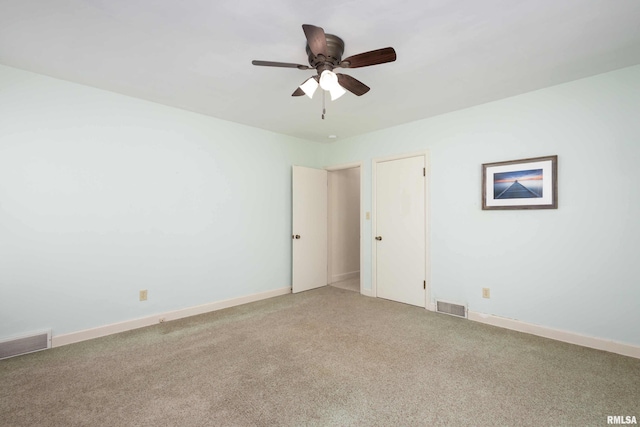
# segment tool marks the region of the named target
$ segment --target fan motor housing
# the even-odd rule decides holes
[[[338,66],[340,64],[344,50],[345,45],[343,40],[337,36],[330,34],[325,34],[327,45],[327,51],[328,57],[324,58],[321,54],[317,57],[312,53],[308,44],[306,46],[306,51],[308,55],[309,63],[311,67],[316,68],[321,65],[331,65],[331,68]]]

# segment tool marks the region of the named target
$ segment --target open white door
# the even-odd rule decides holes
[[[327,243],[328,239],[327,230],[327,171],[297,166],[293,166],[293,175],[292,204],[293,208],[292,241],[293,266],[292,277],[292,292],[294,293],[316,288],[327,285]]]
[[[376,163],[376,204],[375,208],[376,220],[375,236],[376,254],[376,284],[378,297],[418,306],[425,307],[426,301],[425,281],[426,277],[426,241],[425,178],[423,173],[425,165],[425,156],[419,156]]]

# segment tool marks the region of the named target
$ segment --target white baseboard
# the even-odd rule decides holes
[[[360,274],[360,271],[353,271],[351,272],[343,273],[339,274],[335,274],[331,276],[331,283],[358,278]]]
[[[629,344],[617,342],[599,338],[582,335],[576,333],[545,327],[516,320],[478,312],[468,311],[468,319],[482,323],[552,339],[568,343],[605,351],[640,359],[640,347]]]
[[[143,318],[126,321],[62,335],[51,337],[51,347],[57,347],[156,324],[163,318],[165,322],[223,309],[291,293],[291,287],[284,287],[278,289],[231,299],[209,303],[179,310],[157,314]],[[571,332],[559,330],[511,319],[468,310],[468,319],[474,321],[534,335],[605,351],[611,352],[640,359],[640,347],[628,344],[578,334]],[[363,296],[375,297],[373,291],[369,289],[360,289]],[[435,304],[428,303],[426,309],[432,311],[436,310]]]
[[[370,297],[375,297],[373,290],[369,289],[360,288],[362,289],[360,291],[361,295],[362,295]]]
[[[54,336],[51,339],[51,347],[57,347],[135,329],[156,324],[162,319],[169,321],[197,315],[232,307],[244,304],[291,293],[291,287],[285,287],[277,289],[226,300],[209,303],[193,307],[157,314],[143,318],[130,320],[126,321],[62,335]]]

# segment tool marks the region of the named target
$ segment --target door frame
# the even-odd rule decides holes
[[[363,217],[364,207],[363,201],[364,187],[364,162],[360,161],[332,166],[328,166],[324,168],[328,173],[336,171],[355,168],[359,168],[360,172],[359,204],[360,231],[359,236],[359,244],[360,248],[359,261],[360,276],[359,283],[359,292],[363,294],[363,276],[365,261],[363,246],[364,235],[363,230],[363,225],[365,222]],[[331,276],[331,245],[327,244],[328,252],[327,273],[328,281]],[[330,227],[328,227],[328,240],[330,237]],[[328,213],[327,214],[327,218],[329,218]]]
[[[415,157],[423,157],[426,171],[425,178],[425,204],[424,208],[425,216],[425,233],[424,237],[425,245],[425,270],[424,275],[426,282],[426,288],[424,306],[427,310],[435,311],[435,303],[431,303],[431,276],[429,236],[430,236],[430,190],[430,158],[428,150],[421,151],[374,158],[372,160],[372,225],[370,239],[372,250],[372,295],[377,298],[377,245],[374,244],[377,222],[377,202],[376,198],[377,190],[377,164],[388,161],[398,160]]]

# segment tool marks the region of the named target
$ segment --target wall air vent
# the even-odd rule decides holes
[[[467,311],[466,306],[463,305],[450,303],[442,301],[436,301],[436,312],[452,315],[458,317],[467,318]]]
[[[51,347],[51,330],[41,332],[24,336],[0,340],[0,360],[11,357],[47,349]]]

